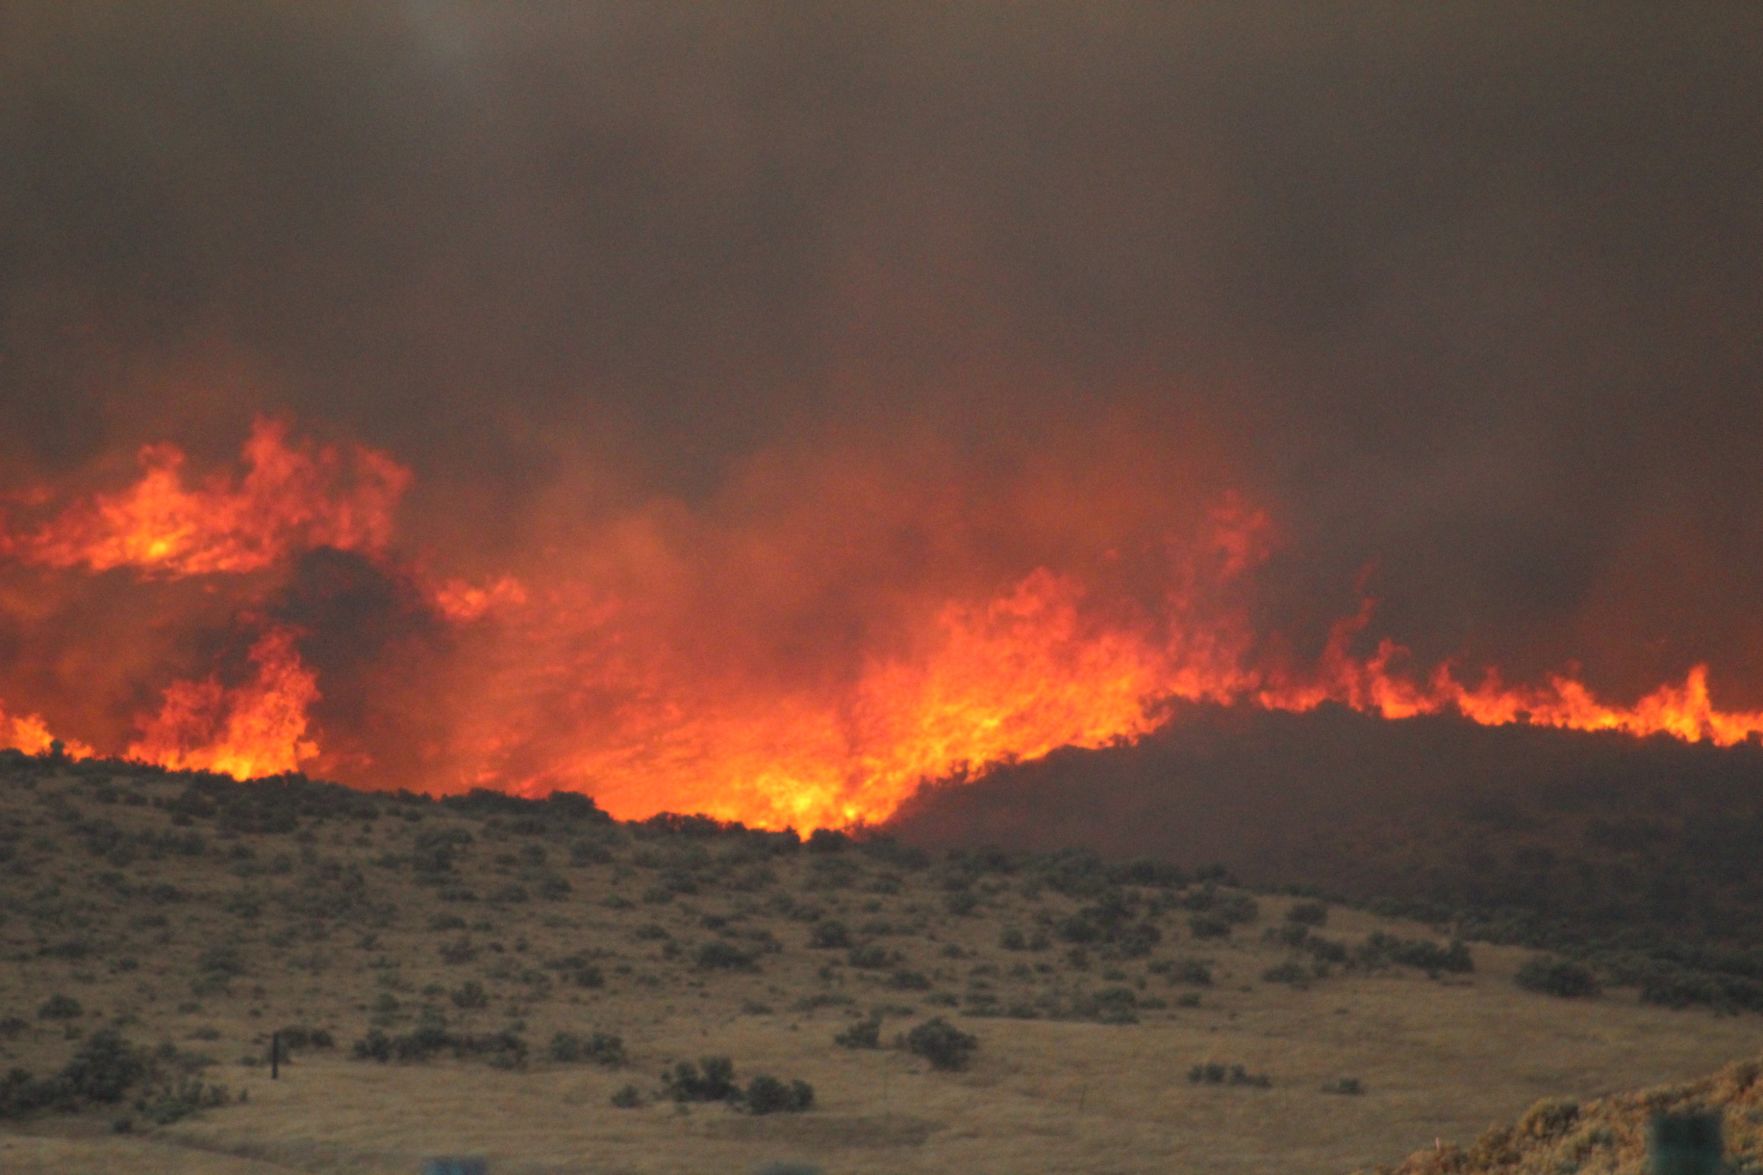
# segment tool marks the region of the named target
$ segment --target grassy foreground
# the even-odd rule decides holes
[[[1488,1170],[1447,1147],[1550,1096],[1584,1096],[1690,1078],[1763,1048],[1763,1020],[1641,1005],[1630,990],[1570,1001],[1519,989],[1512,978],[1531,953],[1480,944],[1453,951],[1448,929],[1397,922],[1144,862],[963,852],[933,859],[892,843],[745,832],[686,818],[616,825],[585,802],[366,795],[295,779],[256,784],[4,755],[0,760],[0,1076],[0,1112],[0,1171],[413,1172],[428,1154],[480,1154],[499,1172],[756,1171],[790,1160],[834,1172],[1347,1172],[1425,1148],[1403,1171]],[[265,1060],[272,1031],[288,1030],[292,1054],[273,1083]],[[706,1085],[708,1057],[731,1061],[733,1101]],[[940,1017],[954,1032],[940,1048],[912,1030]],[[130,1079],[115,1092],[95,1078],[113,1069]]]

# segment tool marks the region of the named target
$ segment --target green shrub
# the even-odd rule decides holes
[[[612,1094],[609,1102],[614,1108],[625,1109],[639,1108],[643,1103],[642,1093],[636,1085],[627,1083]]]
[[[1287,910],[1286,919],[1289,923],[1309,927],[1318,927],[1326,925],[1328,918],[1328,906],[1320,901],[1297,902]]]

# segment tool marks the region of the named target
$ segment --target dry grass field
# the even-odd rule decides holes
[[[0,1124],[0,1172],[415,1172],[426,1155],[482,1154],[495,1172],[750,1172],[794,1162],[828,1172],[1340,1172],[1394,1161],[1439,1139],[1466,1142],[1549,1096],[1587,1097],[1696,1077],[1763,1048],[1763,1020],[1646,1006],[1624,989],[1570,1001],[1519,990],[1512,977],[1529,952],[1471,943],[1472,971],[1447,949],[1450,929],[1401,923],[1141,863],[972,853],[930,858],[895,845],[729,831],[693,819],[614,825],[585,803],[372,796],[297,781],[256,784],[9,756],[0,765],[0,1068],[48,1078],[112,1028],[153,1057],[160,1090],[132,1087],[115,1101],[19,1111]],[[772,1113],[668,1096],[662,1073],[706,1057],[728,1057],[740,1087],[761,1073],[812,1085],[811,1109]],[[979,1041],[964,1067],[946,1070],[899,1044],[910,1030],[940,1015]],[[289,1030],[295,1046],[274,1082],[266,1060],[272,1031]],[[834,1038],[869,1022],[878,1047],[844,1047]]]

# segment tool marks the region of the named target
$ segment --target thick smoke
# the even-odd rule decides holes
[[[751,4],[72,5],[45,0],[0,10],[0,451],[12,484],[116,471],[143,442],[174,438],[198,459],[224,460],[257,413],[282,414],[389,451],[414,470],[399,540],[452,575],[578,575],[706,632],[691,655],[811,684],[910,634],[925,598],[995,589],[1039,566],[1119,576],[1139,599],[1159,591],[1153,548],[1232,488],[1267,507],[1283,540],[1255,602],[1266,628],[1314,645],[1364,581],[1381,601],[1376,627],[1416,650],[1528,679],[1577,661],[1595,688],[1630,694],[1708,660],[1723,703],[1763,706],[1763,545],[1755,448],[1763,432],[1763,12],[1749,5],[1206,6]],[[322,653],[327,704],[387,692],[346,664],[352,649],[419,666],[440,653],[390,572],[305,565],[275,608],[339,616],[360,591],[399,633]],[[15,616],[0,628],[13,678],[39,672],[50,639]]]

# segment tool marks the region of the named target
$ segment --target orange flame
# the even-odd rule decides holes
[[[432,680],[433,704],[400,702],[427,722],[399,778],[376,774],[373,749],[350,745],[321,756],[312,708],[321,701],[318,674],[301,659],[296,630],[280,622],[262,628],[250,649],[250,679],[226,685],[219,674],[164,687],[157,710],[139,718],[127,755],[169,767],[206,769],[244,778],[324,765],[365,784],[443,789],[483,784],[524,792],[584,790],[624,818],[676,810],[799,830],[887,820],[923,781],[961,777],[1067,746],[1096,747],[1140,738],[1163,723],[1175,700],[1301,711],[1332,702],[1391,719],[1454,712],[1476,722],[1656,734],[1729,746],[1763,734],[1763,714],[1716,707],[1705,664],[1627,705],[1600,698],[1577,674],[1561,673],[1538,685],[1507,685],[1494,669],[1466,685],[1449,663],[1414,671],[1408,651],[1387,638],[1364,654],[1373,601],[1334,623],[1322,653],[1309,665],[1271,654],[1238,600],[1275,545],[1269,515],[1235,494],[1218,502],[1201,537],[1168,544],[1167,588],[1157,603],[1105,586],[1110,547],[1096,575],[1043,566],[989,593],[957,578],[943,590],[904,591],[888,624],[861,633],[849,658],[778,668],[791,652],[768,651],[769,671],[747,656],[741,607],[706,620],[702,606],[728,585],[713,575],[707,598],[674,587],[699,570],[657,530],[636,524],[609,532],[608,555],[565,546],[579,563],[475,580],[422,577],[391,564],[392,514],[411,477],[395,460],[370,448],[291,442],[285,424],[258,420],[245,447],[242,474],[188,478],[182,451],[166,444],[142,449],[143,476],[129,488],[70,504],[31,531],[0,535],[0,557],[33,570],[50,596],[58,572],[131,568],[148,581],[230,572],[246,593],[275,591],[270,570],[294,553],[321,546],[357,551],[412,584],[428,628],[448,631]],[[791,592],[790,568],[762,541],[732,544],[736,572],[763,580],[739,601]],[[53,743],[41,716],[0,713],[0,742],[39,754]],[[764,616],[794,618],[797,595]],[[278,613],[251,599],[239,618]]]
[[[319,752],[316,742],[308,738],[307,708],[320,697],[315,676],[303,663],[295,646],[295,634],[286,628],[272,628],[259,638],[247,655],[257,671],[254,681],[229,690],[216,677],[174,684],[165,693],[160,712],[144,723],[140,738],[129,746],[126,756],[172,769],[213,771],[245,779],[294,771]]]
[[[292,551],[320,546],[378,552],[390,541],[393,509],[411,479],[407,470],[382,453],[361,446],[289,445],[285,423],[259,418],[243,448],[244,475],[236,480],[221,472],[189,485],[183,450],[166,443],[140,449],[141,478],[127,490],[74,504],[29,534],[0,538],[0,551],[42,566],[102,571],[125,566],[150,575],[173,576],[248,572],[262,569]]]
[[[56,739],[45,721],[39,714],[11,715],[0,704],[0,747],[15,749],[31,755],[43,755],[51,753],[59,741],[63,755],[75,759],[91,758],[95,753],[92,747],[77,740],[67,741]]]

